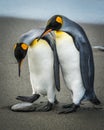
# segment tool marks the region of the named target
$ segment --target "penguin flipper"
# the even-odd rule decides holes
[[[93,87],[94,81],[94,64],[92,50],[89,42],[85,42],[79,41],[80,42],[76,42],[77,47],[80,47],[78,48],[80,55],[80,65],[81,73],[83,84],[86,90],[86,94],[89,96],[92,96],[94,93]]]
[[[79,51],[80,55],[80,65],[81,73],[83,84],[86,90],[84,97],[85,98],[89,99],[93,104],[99,105],[100,103],[100,102],[96,95],[94,91],[94,63],[92,50],[90,44],[88,40],[84,42],[80,41],[81,42],[75,42],[76,46]]]
[[[47,40],[47,41],[53,52],[54,62],[54,66],[53,64],[54,70],[54,76],[55,84],[57,91],[60,91],[60,77],[59,64],[58,56],[56,48],[56,42],[55,44],[54,34],[53,33],[49,33],[49,34],[43,37],[43,39]]]
[[[54,56],[54,72],[55,82],[56,88],[59,92],[60,90],[60,76],[59,63],[58,57],[56,49],[56,44],[54,44],[53,54]]]
[[[92,57],[91,59],[91,54],[90,52],[89,56],[85,53],[81,51],[80,52],[80,65],[82,78],[85,88],[88,92],[91,92],[93,90],[94,76],[94,65]]]

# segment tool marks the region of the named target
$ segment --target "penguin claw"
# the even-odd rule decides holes
[[[79,105],[75,105],[74,103],[72,104],[68,105],[70,104],[64,106],[64,108],[65,108],[67,109],[63,109],[63,110],[58,112],[58,114],[64,114],[76,112],[77,110],[80,106]]]

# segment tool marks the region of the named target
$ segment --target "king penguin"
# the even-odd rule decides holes
[[[47,25],[44,32],[43,32],[38,40],[47,34],[52,31],[54,31],[56,36],[56,47],[58,55],[59,61],[61,68],[63,76],[65,83],[69,90],[71,90],[72,94],[72,100],[73,102],[74,103],[63,106],[64,109],[59,113],[69,113],[74,112],[79,108],[80,104],[83,99],[86,99],[90,101],[94,104],[99,105],[100,103],[100,102],[97,98],[94,91],[94,64],[93,55],[89,40],[88,39],[83,29],[80,25],[76,23],[64,16],[60,15],[55,15],[48,20]]]
[[[56,90],[57,88],[58,92],[60,89],[59,72],[59,65],[57,53],[56,51],[54,35],[53,33],[50,33],[44,37],[40,39],[40,41],[37,40],[39,35],[44,31],[41,29],[34,29],[24,34],[20,37],[19,43],[15,44],[14,49],[14,54],[17,60],[19,68],[19,75],[20,77],[21,68],[21,64],[27,53],[28,53],[28,63],[30,75],[30,80],[32,87],[33,95],[31,96],[19,96],[15,99],[27,102],[31,102],[31,103],[38,99],[40,96],[41,95],[47,95],[48,101],[47,105],[42,108],[41,111],[50,111],[52,108],[54,103],[57,103],[56,96]],[[56,84],[56,89],[55,88],[55,87]]]

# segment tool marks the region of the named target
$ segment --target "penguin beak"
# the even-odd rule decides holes
[[[22,61],[19,61],[18,64],[18,75],[20,78],[21,71],[21,67]]]
[[[38,41],[43,37],[45,36],[53,30],[51,29],[46,30],[48,29],[46,29],[41,35],[38,39]]]

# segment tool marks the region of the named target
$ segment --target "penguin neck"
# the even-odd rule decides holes
[[[82,42],[86,42],[89,43],[89,41],[84,30],[83,29],[80,25],[72,21],[64,16],[62,16],[63,22],[63,24],[60,30],[61,31],[65,32],[72,36],[74,41],[76,42],[74,43],[78,42],[78,39],[81,39]],[[80,48],[76,45],[78,44],[74,44],[78,47],[76,48]]]
[[[79,25],[73,21],[72,21],[64,16],[62,16],[63,22],[63,24],[60,30],[65,32],[73,36],[74,38],[78,36],[78,34],[79,36],[82,31],[83,33],[83,29],[79,26],[81,25]]]
[[[64,16],[62,16],[63,22],[63,24],[60,30],[66,32],[70,32],[71,34],[72,30],[73,22]]]
[[[43,31],[43,29],[34,29],[32,30],[31,30],[23,34],[20,38],[19,43],[27,43],[25,44],[30,45],[34,39],[36,39],[40,34],[41,36],[41,34]]]

